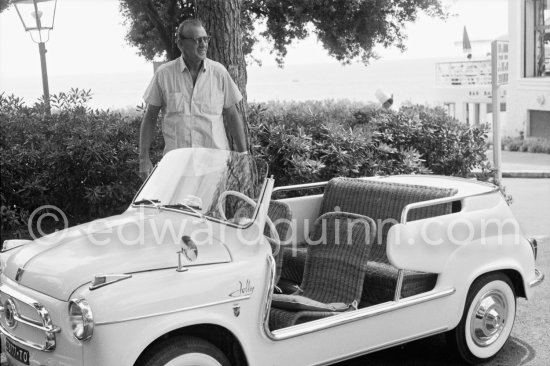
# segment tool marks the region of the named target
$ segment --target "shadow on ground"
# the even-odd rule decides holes
[[[361,357],[341,363],[335,364],[335,366],[356,366],[371,365],[384,366],[411,365],[436,366],[444,365],[453,366],[464,365],[457,356],[451,350],[447,345],[445,336],[441,334],[377,352]],[[524,341],[514,337],[510,337],[508,341],[493,360],[480,365],[489,366],[510,366],[525,365],[535,359],[536,354],[534,348]]]

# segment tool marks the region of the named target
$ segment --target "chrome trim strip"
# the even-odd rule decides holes
[[[263,319],[262,323],[260,327],[263,332],[269,337],[267,338],[272,338],[272,334],[269,328],[269,317],[273,293],[275,285],[276,265],[274,258],[271,256],[267,256],[268,268],[268,272],[269,283],[267,287],[267,292],[265,295],[266,301],[264,305],[262,317]]]
[[[5,285],[0,285],[0,294],[3,293],[10,297],[22,302],[31,307],[34,308],[42,320],[42,325],[40,325],[36,322],[30,319],[17,315],[17,320],[26,325],[43,331],[45,336],[45,345],[42,346],[35,343],[23,340],[8,333],[7,330],[0,325],[4,334],[15,341],[38,350],[43,351],[50,352],[54,350],[56,346],[56,338],[55,334],[61,332],[61,328],[54,325],[48,312],[43,305],[28,296],[21,293]]]
[[[271,340],[278,341],[287,339],[326,329],[345,324],[395,311],[422,303],[453,295],[456,291],[455,287],[449,289],[426,295],[416,297],[411,299],[407,298],[398,302],[393,301],[354,311],[343,313],[334,316],[297,325],[267,333],[267,335]]]
[[[404,276],[404,269],[399,269],[398,271],[398,275],[395,292],[394,295],[394,301],[396,302],[400,300],[401,296],[402,284],[403,284]]]
[[[499,191],[498,187],[491,189],[493,190],[473,194],[465,195],[461,195],[446,197],[430,200],[418,202],[410,203],[404,207],[401,216],[401,223],[403,224],[407,223],[407,217],[410,210],[425,207],[456,201],[461,201],[467,198],[475,197],[480,196],[492,194]]]
[[[364,351],[354,353],[344,357],[338,358],[332,360],[328,363],[323,363],[319,365],[331,365],[337,362],[340,362],[358,357],[360,356],[379,351],[389,348],[416,340],[428,337],[445,332],[450,328],[446,327],[442,327],[414,336],[401,338],[400,340],[389,342],[376,347],[370,348]]]
[[[1,286],[0,284],[0,293],[3,293],[20,301],[25,303],[30,306],[35,308],[35,306],[42,306],[42,305],[33,299],[24,294],[20,293],[20,292],[13,289],[2,284]]]
[[[92,291],[99,288],[127,279],[132,278],[132,274],[107,274],[103,275],[95,275],[90,286],[89,285],[89,290]]]
[[[426,178],[433,178],[440,179],[453,180],[463,182],[467,182],[485,186],[492,188],[496,186],[493,184],[488,182],[480,181],[474,178],[465,178],[453,176],[440,175],[424,174],[404,174],[402,175],[397,175],[400,177],[406,177],[419,178],[417,177]],[[397,176],[393,175],[385,175],[383,176],[378,176],[378,178],[383,179],[388,179]]]
[[[535,267],[535,271],[536,279],[530,282],[529,285],[531,288],[539,285],[543,282],[545,277],[543,272],[536,268]]]
[[[324,181],[326,182],[309,183],[293,185],[278,187],[274,188],[273,193],[280,192],[297,190],[306,189],[317,188],[326,186],[328,183],[328,181]]]
[[[0,324],[0,332],[11,340],[21,344],[28,347],[41,351],[49,352],[53,350],[47,348],[47,346],[43,346],[20,338],[12,335],[5,329],[1,323]]]
[[[43,325],[36,322],[35,321],[24,316],[19,314],[15,315],[14,314],[14,319],[19,322],[29,326],[45,332],[57,333],[61,333],[61,328],[57,326],[45,327]]]
[[[214,306],[229,303],[236,302],[249,299],[252,295],[247,295],[245,296],[237,297],[225,300],[218,301],[210,303],[193,306],[182,308],[177,309],[169,311],[151,314],[129,318],[113,321],[96,322],[95,326],[109,325],[114,324],[131,321],[145,319],[154,317],[159,316],[167,315],[185,311],[194,310],[202,308]]]

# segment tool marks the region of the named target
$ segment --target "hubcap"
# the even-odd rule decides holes
[[[222,366],[217,360],[210,356],[202,353],[188,353],[183,355],[179,356],[172,360],[168,362],[165,366]]]
[[[500,336],[505,327],[507,315],[508,306],[505,296],[499,291],[494,290],[485,294],[474,306],[470,326],[470,330],[472,338],[477,345],[481,347],[487,347],[494,343]]]

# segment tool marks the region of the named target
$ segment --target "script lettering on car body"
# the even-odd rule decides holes
[[[254,288],[251,284],[250,280],[247,279],[243,284],[243,281],[239,281],[239,288],[229,294],[230,297],[234,297],[247,296],[252,295]]]

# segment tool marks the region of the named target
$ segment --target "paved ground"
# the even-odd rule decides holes
[[[530,300],[518,299],[517,317],[511,337],[499,354],[492,361],[483,365],[490,366],[520,365],[537,366],[546,366],[550,364],[550,292],[550,179],[510,179],[503,179],[503,185],[507,188],[507,192],[512,195],[514,201],[511,207],[521,226],[527,236],[536,236],[539,240],[539,251],[537,266],[546,274],[546,280],[538,287],[534,298]],[[450,354],[443,335],[439,335],[392,348],[338,364],[338,366],[383,365],[391,366],[406,365],[460,365],[454,357]]]
[[[533,176],[538,174],[539,178],[542,174],[545,178],[550,178],[550,154],[532,153],[520,152],[502,151],[502,166],[503,176],[522,176],[522,174],[526,177],[530,175]],[[493,151],[489,150],[487,156],[490,162],[493,162]]]

